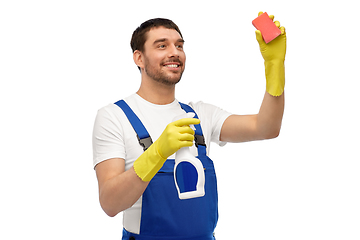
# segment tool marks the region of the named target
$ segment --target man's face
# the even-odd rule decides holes
[[[147,34],[147,39],[144,45],[143,59],[144,59],[144,74],[156,81],[164,84],[169,86],[174,85],[180,81],[182,75],[185,68],[185,64],[186,58],[183,48],[184,42],[180,35],[177,31],[173,29],[169,29],[162,27],[158,27],[150,30]]]

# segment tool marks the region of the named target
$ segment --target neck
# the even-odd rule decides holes
[[[175,85],[169,86],[157,82],[152,80],[153,81],[144,81],[143,78],[139,89],[137,93],[138,95],[147,101],[158,105],[164,105],[172,103],[175,99]]]

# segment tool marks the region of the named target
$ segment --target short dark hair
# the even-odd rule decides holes
[[[147,39],[146,37],[146,33],[150,31],[153,28],[160,27],[164,27],[169,29],[173,29],[177,31],[180,35],[182,39],[183,37],[180,30],[176,24],[172,21],[168,19],[160,18],[154,18],[156,19],[151,19],[146,21],[139,26],[133,33],[130,44],[133,52],[137,50],[144,52],[144,45]]]

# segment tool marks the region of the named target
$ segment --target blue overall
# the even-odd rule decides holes
[[[143,194],[142,201],[140,233],[136,234],[123,230],[123,240],[215,240],[213,233],[218,219],[218,207],[217,184],[214,166],[212,161],[206,154],[206,146],[200,124],[195,126],[195,141],[198,151],[198,159],[203,163],[205,174],[205,196],[196,198],[181,200],[179,198],[174,179],[174,167],[175,163],[174,159],[167,159],[162,167],[150,182]],[[138,117],[124,101],[122,100],[115,102],[124,112],[134,129],[138,137],[139,143],[143,146],[144,151],[151,145],[152,141],[150,136]],[[197,119],[198,117],[192,108],[185,104],[180,103],[182,109],[188,112],[194,112]]]

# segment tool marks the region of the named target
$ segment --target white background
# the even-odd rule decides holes
[[[179,26],[186,41],[187,66],[183,78],[177,89],[177,98],[184,102],[203,100],[238,114],[257,114],[265,89],[264,66],[251,22],[259,11],[266,11],[286,27],[288,40],[286,60],[286,106],[281,135],[273,140],[239,144],[229,144],[223,148],[213,146],[211,152],[218,174],[220,219],[216,231],[217,239],[348,239],[360,239],[360,178],[358,73],[360,52],[357,2],[352,0],[336,1],[222,1],[95,1],[88,0],[29,1],[3,0],[0,4],[0,104],[1,108],[0,129],[1,133],[0,198],[1,239],[121,239],[122,217],[108,218],[98,204],[97,180],[92,165],[92,152],[91,139],[93,123],[98,109],[138,91],[141,76],[133,62],[129,44],[132,32],[144,21],[156,17],[170,18]]]

